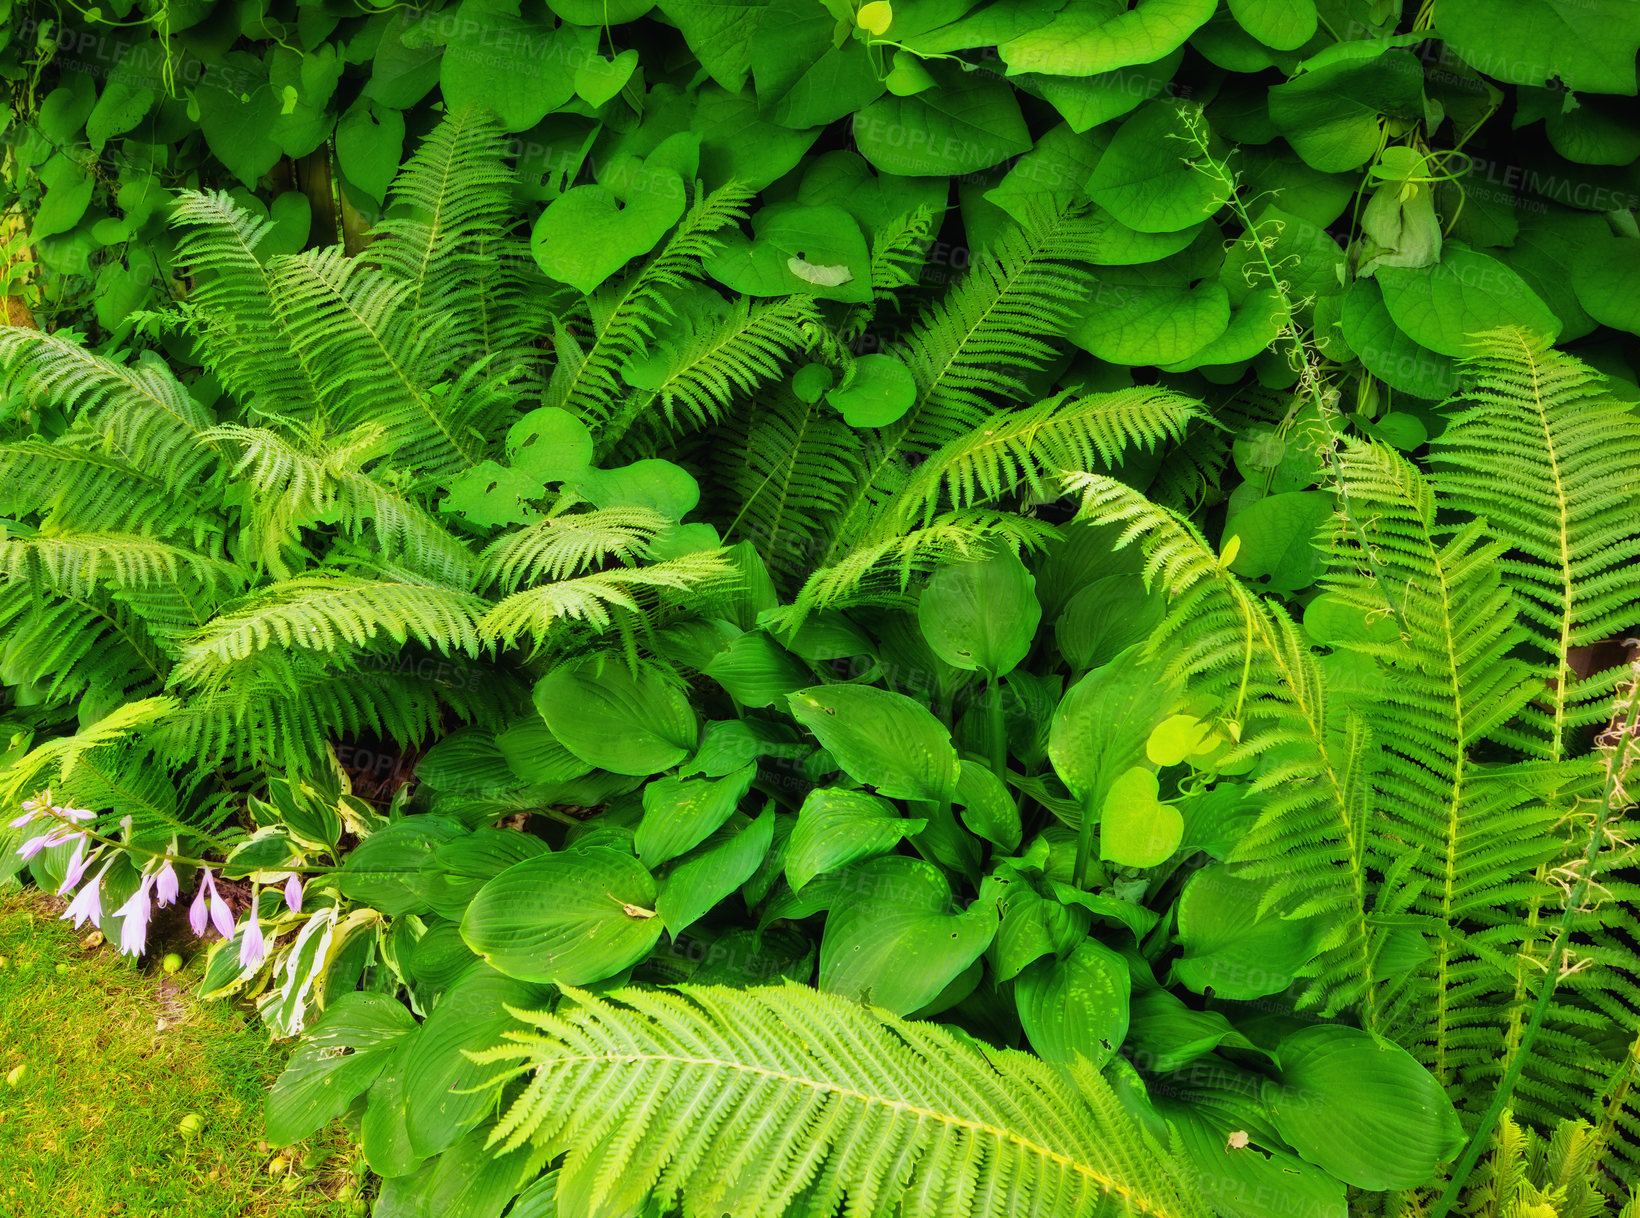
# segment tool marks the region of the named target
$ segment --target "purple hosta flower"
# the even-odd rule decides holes
[[[115,857],[110,857],[93,879],[86,884],[75,897],[61,916],[64,920],[71,920],[76,929],[88,921],[95,923],[102,919],[101,892],[102,881],[115,860]]]
[[[266,942],[262,932],[257,914],[257,904],[256,895],[253,888],[252,902],[244,923],[243,935],[239,958],[240,966],[247,968],[261,964],[266,952]]]
[[[115,914],[123,919],[120,940],[120,953],[135,956],[142,955],[146,942],[146,931],[152,908],[150,894],[156,878],[149,876],[144,876],[137,890]]]
[[[303,889],[299,877],[296,873],[292,873],[286,882],[284,889],[285,900],[290,910],[296,913],[300,913],[303,899]]]
[[[32,800],[22,801],[23,814],[9,822],[9,828],[19,828],[35,819],[39,812],[40,805],[38,801]]]
[[[100,848],[86,854],[87,839],[81,835],[71,856],[62,882],[57,892],[59,896],[64,895],[79,885],[85,873],[101,854]]]
[[[174,868],[169,860],[165,860],[155,874],[155,888],[157,904],[160,908],[168,907],[176,901],[179,894],[179,881]]]
[[[204,936],[207,919],[207,900],[209,907],[209,919],[224,939],[231,938],[234,927],[232,913],[218,892],[209,868],[202,868],[200,885],[190,909],[189,918],[191,927],[195,936]]]

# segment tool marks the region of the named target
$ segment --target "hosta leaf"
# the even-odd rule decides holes
[[[1159,787],[1155,773],[1143,767],[1132,767],[1118,775],[1105,795],[1101,810],[1100,857],[1123,866],[1143,868],[1157,866],[1172,856],[1183,836],[1183,819],[1177,808],[1158,799]]]
[[[995,902],[982,901],[956,913],[947,881],[937,868],[922,860],[887,855],[848,869],[847,895],[828,915],[820,953],[820,989],[904,1014],[925,1007],[982,954],[995,936],[998,920]]]
[[[955,791],[960,764],[946,728],[925,707],[905,695],[866,686],[814,686],[791,694],[787,700],[796,719],[811,731],[848,776],[890,797],[939,802],[950,801]]]
[[[694,750],[699,735],[696,717],[685,695],[648,669],[636,676],[619,664],[611,662],[598,671],[592,666],[559,669],[536,684],[533,702],[555,737],[572,753],[589,764],[618,774],[649,775],[672,767]]]
[[[1186,952],[1172,967],[1172,978],[1192,991],[1235,1000],[1254,999],[1287,990],[1318,951],[1325,929],[1317,918],[1286,918],[1279,907],[1259,913],[1269,883],[1241,878],[1229,865],[1212,864],[1196,872],[1187,882],[1178,904],[1178,937]]]
[[[1153,728],[1172,711],[1182,691],[1179,686],[1165,679],[1160,669],[1136,663],[1136,649],[1130,649],[1071,686],[1053,713],[1049,751],[1055,772],[1085,808],[1102,809],[1108,791],[1122,773],[1143,763],[1146,742]]]
[[[1015,980],[1015,997],[1020,1019],[1033,1050],[1047,1061],[1068,1066],[1080,1058],[1099,1069],[1116,1054],[1128,1029],[1130,979],[1125,959],[1093,939],[1084,939],[1064,960],[1040,959],[1023,970]]]
[[[269,1093],[266,1102],[267,1138],[273,1146],[285,1146],[306,1138],[346,1110],[357,1096],[367,1089],[398,1050],[401,1037],[416,1030],[416,1022],[406,1007],[387,995],[357,992],[339,996],[298,1043],[283,1073]]]
[[[992,679],[1011,672],[1028,654],[1043,612],[1035,592],[1036,581],[1015,552],[1008,549],[979,561],[947,564],[936,571],[919,598],[917,613],[922,635],[936,655],[955,668],[981,671]]]
[[[1275,1050],[1280,1069],[1277,1080],[1265,1083],[1263,1098],[1278,1131],[1300,1156],[1347,1184],[1367,1190],[1408,1189],[1424,1184],[1434,1178],[1438,1166],[1460,1151],[1466,1139],[1454,1108],[1441,1085],[1406,1051],[1356,1028],[1323,1025],[1305,1028],[1284,1038]]]
[[[595,846],[550,854],[515,865],[485,885],[467,908],[461,933],[471,949],[498,971],[521,980],[578,986],[609,977],[646,956],[664,929],[654,910],[657,887],[648,870],[631,855],[610,847]]]
[[[810,792],[803,802],[786,847],[785,876],[793,890],[800,890],[815,876],[891,850],[904,838],[924,830],[927,821],[903,818],[891,803],[868,793],[840,788],[821,788]]]
[[[734,812],[749,789],[756,772],[756,764],[750,764],[721,779],[664,777],[653,780],[643,790],[644,813],[634,838],[635,849],[646,866],[654,867],[692,849],[722,826]]]
[[[656,907],[660,920],[674,939],[751,878],[772,848],[776,814],[768,808],[748,825],[741,816],[689,853],[675,861],[662,884]]]

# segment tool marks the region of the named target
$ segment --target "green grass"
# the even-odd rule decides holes
[[[367,1209],[353,1198],[359,1172],[349,1140],[339,1126],[287,1152],[273,1151],[263,1142],[262,1107],[265,1090],[282,1067],[283,1051],[269,1045],[259,1026],[226,1003],[200,1003],[190,997],[192,968],[170,979],[155,962],[142,968],[105,946],[89,948],[39,893],[10,891],[0,897],[0,1215],[117,1218],[353,1218]],[[201,1121],[199,1132],[186,1136],[178,1126],[191,1113]]]

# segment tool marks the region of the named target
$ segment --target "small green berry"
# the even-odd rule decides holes
[[[190,1136],[199,1132],[203,1127],[203,1120],[196,1114],[191,1113],[184,1116],[178,1123],[178,1131],[185,1136]]]
[[[169,953],[162,959],[162,970],[168,974],[173,974],[179,971],[183,966],[183,961],[180,955],[176,953]]]

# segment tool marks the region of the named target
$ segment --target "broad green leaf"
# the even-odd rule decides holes
[[[939,802],[949,801],[955,793],[960,763],[947,730],[923,705],[904,695],[867,686],[831,685],[798,690],[787,698],[794,717],[814,734],[847,775],[889,797]]]
[[[1147,588],[1141,576],[1121,573],[1094,580],[1071,598],[1055,623],[1055,638],[1062,655],[1074,670],[1085,671],[1102,666],[1125,649],[1148,638],[1165,616],[1165,603],[1161,595]]]
[[[1123,123],[1087,181],[1088,194],[1122,223],[1140,232],[1165,233],[1195,227],[1221,207],[1224,199],[1218,179],[1204,171],[1202,150],[1191,133],[1194,124],[1206,139],[1206,120],[1199,108],[1171,99],[1159,99],[1144,106]]]
[[[421,870],[440,846],[467,833],[460,823],[440,815],[416,815],[405,818],[364,838],[347,856],[336,878],[343,895],[391,915],[425,912],[430,908],[426,899],[426,880]]]
[[[1568,159],[1582,164],[1619,166],[1631,164],[1640,154],[1640,133],[1629,118],[1629,105],[1618,106],[1587,95],[1581,99],[1568,92],[1563,105],[1551,112],[1546,121],[1546,131],[1555,150]]]
[[[661,922],[670,935],[678,936],[750,879],[771,850],[776,814],[769,808],[747,825],[743,817],[711,835],[706,841],[673,864],[661,886],[656,907]]]
[[[851,151],[834,151],[814,158],[805,171],[796,201],[806,205],[836,205],[848,212],[868,235],[924,207],[937,214],[945,207],[950,185],[942,178],[908,177],[876,173],[862,157]]]
[[[443,792],[483,796],[514,789],[523,784],[498,747],[495,736],[485,728],[470,727],[458,729],[437,742],[416,762],[415,773],[417,780]]]
[[[528,1153],[521,1150],[499,1155],[487,1144],[493,1128],[493,1122],[473,1130],[454,1146],[419,1167],[413,1174],[398,1175],[384,1180],[381,1193],[371,1208],[372,1218],[500,1218],[507,1205],[529,1180],[534,1163]]]
[[[681,217],[685,206],[684,183],[673,170],[657,169],[646,173],[644,190],[631,192],[623,205],[609,187],[596,184],[576,185],[551,202],[538,218],[531,235],[531,250],[539,267],[548,276],[588,294],[634,258],[649,252]]]
[[[1047,1061],[1069,1067],[1082,1060],[1098,1070],[1113,1057],[1126,1036],[1129,1019],[1130,974],[1124,958],[1093,939],[1084,939],[1065,960],[1040,959],[1023,970],[1015,980],[1015,997],[1019,1015],[1032,1050]]]
[[[1377,273],[1385,307],[1398,328],[1422,346],[1448,356],[1466,355],[1473,336],[1498,328],[1517,327],[1552,341],[1560,334],[1560,321],[1518,274],[1495,257],[1448,242],[1438,265],[1425,271],[1386,266]]]
[[[550,992],[503,975],[481,963],[473,965],[443,993],[402,1062],[407,1129],[411,1146],[418,1156],[432,1156],[446,1150],[496,1106],[498,1087],[480,1086],[496,1077],[493,1068],[475,1064],[464,1053],[489,1048],[502,1041],[501,1033],[516,1024],[504,1007],[530,1008],[541,1004]]]
[[[947,881],[937,868],[923,860],[885,855],[848,870],[848,894],[828,915],[821,946],[819,988],[904,1015],[928,1005],[984,952],[997,931],[997,911],[994,902],[980,901],[956,913]]]
[[[805,292],[823,298],[862,304],[872,298],[869,249],[857,223],[845,209],[832,205],[787,204],[767,206],[753,216],[753,239],[737,235],[724,239],[716,251],[702,261],[706,272],[728,288],[754,296],[781,296]],[[821,268],[834,273],[818,275],[813,268]]]
[[[1081,188],[1096,167],[1109,140],[1076,133],[1068,123],[1060,123],[1041,136],[1030,151],[1016,160],[998,185],[985,192],[984,199],[1005,211],[1021,224],[1028,223],[1033,207],[1047,206],[1062,208],[1081,193]]]
[[[1632,237],[1612,237],[1608,235],[1585,246],[1574,257],[1572,282],[1579,304],[1599,324],[1640,335],[1640,291],[1636,290],[1640,268],[1640,240]]]
[[[1497,253],[1555,313],[1563,325],[1559,341],[1564,344],[1586,336],[1596,328],[1596,322],[1582,306],[1576,288],[1578,264],[1590,246],[1602,245],[1611,239],[1611,230],[1605,219],[1599,215],[1549,207],[1540,213],[1522,215],[1513,246]]]
[[[524,470],[513,469],[488,460],[462,472],[448,481],[448,493],[441,505],[443,510],[457,515],[474,526],[486,528],[522,523],[536,518],[540,513],[529,504],[541,499],[547,490],[542,481]]]
[[[1335,505],[1332,494],[1319,491],[1296,491],[1264,497],[1231,517],[1226,524],[1226,539],[1237,537],[1241,543],[1230,570],[1248,579],[1267,577],[1269,589],[1282,592],[1296,591],[1312,585],[1325,571],[1325,556],[1315,542],[1324,524],[1331,519]]]
[[[700,175],[709,189],[733,182],[748,190],[760,190],[793,169],[817,138],[820,130],[794,131],[762,118],[756,97],[749,91],[735,95],[711,85],[700,90],[690,122],[690,130],[701,138]]]
[[[439,82],[442,45],[427,34],[429,29],[436,24],[440,14],[419,10],[407,9],[391,14],[383,30],[371,63],[371,77],[363,95],[390,109],[404,111],[414,106]]]
[[[765,0],[659,0],[658,8],[683,34],[690,48],[705,69],[720,86],[731,93],[739,93],[752,64],[752,44],[768,6]]]
[[[648,668],[636,677],[621,664],[610,662],[599,671],[593,664],[558,669],[535,685],[534,703],[555,737],[572,753],[589,764],[618,774],[649,775],[670,768],[694,750],[698,740],[698,722],[686,696]]]
[[[1226,332],[1232,320],[1228,292],[1216,279],[1195,284],[1145,283],[1140,276],[1121,275],[1122,268],[1102,267],[1089,297],[1086,316],[1068,333],[1074,343],[1105,361],[1132,366],[1171,365],[1192,357]]]
[[[496,114],[508,132],[526,131],[575,95],[575,64],[592,56],[597,39],[593,31],[567,25],[556,30],[520,16],[520,0],[463,0],[452,19],[433,23],[446,40],[439,77],[445,105],[454,113],[478,105]]]
[[[705,674],[720,684],[743,706],[761,708],[783,701],[787,695],[812,683],[813,675],[797,658],[774,641],[766,632],[755,630],[741,634],[705,666]]]
[[[1175,807],[1159,800],[1159,786],[1155,772],[1137,765],[1120,773],[1109,787],[1101,807],[1100,858],[1122,866],[1142,868],[1153,867],[1167,861],[1178,847],[1183,835],[1183,818]]]
[[[1636,93],[1636,54],[1640,47],[1640,16],[1627,0],[1521,0],[1501,5],[1485,0],[1442,0],[1439,15],[1441,39],[1467,63],[1491,78],[1507,84],[1541,86],[1557,76],[1568,88],[1583,91],[1632,95]]]
[[[405,133],[405,124],[402,112],[361,97],[355,101],[337,123],[335,138],[337,162],[344,177],[376,203],[384,202],[390,184],[400,165]]]
[[[1001,983],[1013,979],[1029,965],[1045,956],[1068,956],[1087,936],[1092,919],[1089,911],[1080,906],[1042,897],[1022,878],[1003,869],[997,873],[1008,881],[1002,900],[1002,919],[994,945],[993,958],[996,980]]]
[[[1210,726],[1192,715],[1181,714],[1167,718],[1153,730],[1146,744],[1146,757],[1152,764],[1163,767],[1177,765],[1193,756],[1209,750]]]
[[[1068,5],[1049,23],[997,47],[1010,75],[1028,71],[1063,76],[1088,76],[1133,65],[1150,63],[1178,49],[1214,12],[1217,0],[1140,0],[1130,10],[1124,2]]]
[[[574,71],[575,93],[595,108],[600,107],[619,94],[631,78],[640,61],[636,49],[628,49],[609,59],[597,54],[585,58]]]
[[[750,764],[721,779],[663,777],[646,784],[643,793],[643,816],[634,838],[635,849],[645,865],[653,868],[692,849],[720,828],[734,813],[756,774],[756,764]]]
[[[1245,1145],[1232,1145],[1228,1135],[1238,1131],[1236,1117],[1205,1105],[1168,1104],[1164,1109],[1214,1213],[1226,1218],[1282,1218],[1298,1212],[1321,1218],[1349,1218],[1344,1185],[1327,1174],[1289,1153],[1278,1143],[1266,1146],[1264,1134],[1250,1137]]]
[[[1428,349],[1401,331],[1385,306],[1380,284],[1373,280],[1355,280],[1344,297],[1341,319],[1342,334],[1367,370],[1393,388],[1432,401],[1442,400],[1457,387],[1457,369],[1453,358]]]
[[[1279,993],[1294,984],[1301,970],[1320,950],[1325,928],[1317,918],[1285,918],[1280,907],[1259,913],[1269,883],[1242,878],[1227,864],[1210,864],[1188,879],[1177,906],[1178,937],[1185,955],[1171,966],[1173,979],[1195,993],[1211,993],[1220,998],[1242,1001]]]
[[[507,456],[511,465],[543,483],[560,481],[581,476],[590,468],[594,450],[593,438],[585,423],[566,410],[554,407],[544,407],[530,411],[509,428],[506,439]]]
[[[1353,170],[1365,165],[1378,152],[1382,117],[1406,120],[1423,118],[1423,66],[1414,55],[1403,49],[1365,42],[1344,44],[1352,48],[1350,56],[1323,63],[1269,90],[1269,117],[1305,161],[1315,169],[1329,173]]]
[[[1393,643],[1399,636],[1399,628],[1393,616],[1387,612],[1369,619],[1361,608],[1340,595],[1325,593],[1311,600],[1304,610],[1303,625],[1306,633],[1318,644],[1330,647],[1347,646],[1358,643],[1375,644]]]
[[[542,719],[536,716],[512,725],[495,737],[495,748],[519,782],[526,784],[564,783],[584,776],[592,770],[591,765],[572,754],[552,734]]]
[[[1043,612],[1035,590],[1035,580],[1016,553],[1008,548],[979,561],[948,564],[937,569],[918,601],[918,620],[923,636],[936,655],[955,668],[980,671],[993,680],[1017,668],[1029,651]]]
[[[470,904],[462,923],[462,934],[471,949],[495,969],[519,980],[580,986],[609,977],[646,956],[664,929],[653,909],[658,889],[649,871],[631,855],[607,846],[568,849],[519,863],[487,883]]]
[[[833,37],[837,22],[829,10],[811,0],[773,0],[762,14],[751,44],[752,69],[759,103],[773,122],[798,130],[824,126],[868,105],[883,92],[884,85],[864,44],[852,38],[837,45]]]
[[[1037,93],[1054,106],[1075,132],[1085,132],[1130,112],[1144,102],[1167,93],[1183,58],[1182,46],[1156,60],[1083,77],[1070,77],[1031,73],[1012,75],[1015,84],[1025,91]]]
[[[1129,1032],[1126,1040],[1127,1056],[1142,1072],[1167,1075],[1222,1046],[1251,1050],[1253,1044],[1236,1029],[1221,1012],[1192,1009],[1167,989],[1155,988],[1134,994],[1131,1002]]]
[[[419,1168],[423,1161],[415,1155],[410,1145],[405,1112],[402,1065],[421,1031],[418,1024],[414,1030],[402,1037],[370,1089],[367,1108],[361,1124],[360,1141],[366,1163],[377,1175],[387,1178],[409,1174]]]
[[[1444,1088],[1406,1050],[1348,1026],[1322,1025],[1298,1030],[1277,1045],[1278,1078],[1265,1084],[1263,1100],[1278,1131],[1300,1156],[1347,1184],[1367,1190],[1410,1189],[1430,1182],[1439,1166],[1462,1149],[1466,1136]]]
[[[856,113],[851,130],[859,152],[880,171],[907,176],[935,175],[949,178],[974,173],[1030,150],[1032,142],[1012,88],[1004,81],[978,73],[964,74],[941,62],[926,65],[939,83],[938,87],[907,97],[885,96]]]
[[[1084,808],[1102,809],[1108,791],[1122,773],[1143,763],[1145,744],[1153,728],[1173,710],[1183,690],[1176,683],[1166,680],[1160,668],[1138,664],[1133,647],[1072,685],[1054,711],[1048,752],[1056,773]]]
[[[575,489],[596,507],[602,509],[622,507],[646,508],[678,521],[700,502],[700,487],[695,478],[679,465],[661,458],[644,458],[629,465],[606,469],[592,469],[575,483]]]
[[[903,818],[891,803],[865,792],[829,787],[812,790],[803,802],[786,847],[785,876],[793,890],[801,891],[815,876],[892,850],[903,838],[923,831],[927,821]]]
[[[972,832],[1006,852],[1018,849],[1023,832],[1019,806],[1003,779],[984,762],[969,758],[962,761],[953,802],[962,808],[962,821]]]
[[[1314,36],[1318,23],[1315,0],[1229,0],[1229,9],[1241,27],[1263,44],[1279,50],[1294,50],[1304,45]]]
[[[346,1111],[356,1097],[369,1088],[398,1049],[400,1039],[417,1028],[411,1013],[395,999],[383,994],[354,992],[339,996],[298,1042],[287,1065],[266,1099],[266,1135],[271,1145],[282,1147],[303,1140]]]
[[[515,864],[548,852],[548,846],[542,839],[521,831],[483,827],[468,835],[455,838],[441,845],[423,865],[426,900],[432,911],[443,917],[459,921],[473,897],[491,879]]]
[[[861,428],[885,427],[901,418],[915,402],[917,390],[913,375],[903,362],[891,355],[873,352],[850,362],[841,384],[826,393],[827,403],[840,412],[849,426]]]
[[[207,65],[202,79],[193,87],[193,95],[199,107],[199,126],[214,156],[250,189],[277,163],[283,151],[270,135],[279,120],[280,102],[267,82],[266,68],[256,57],[235,51]]]

